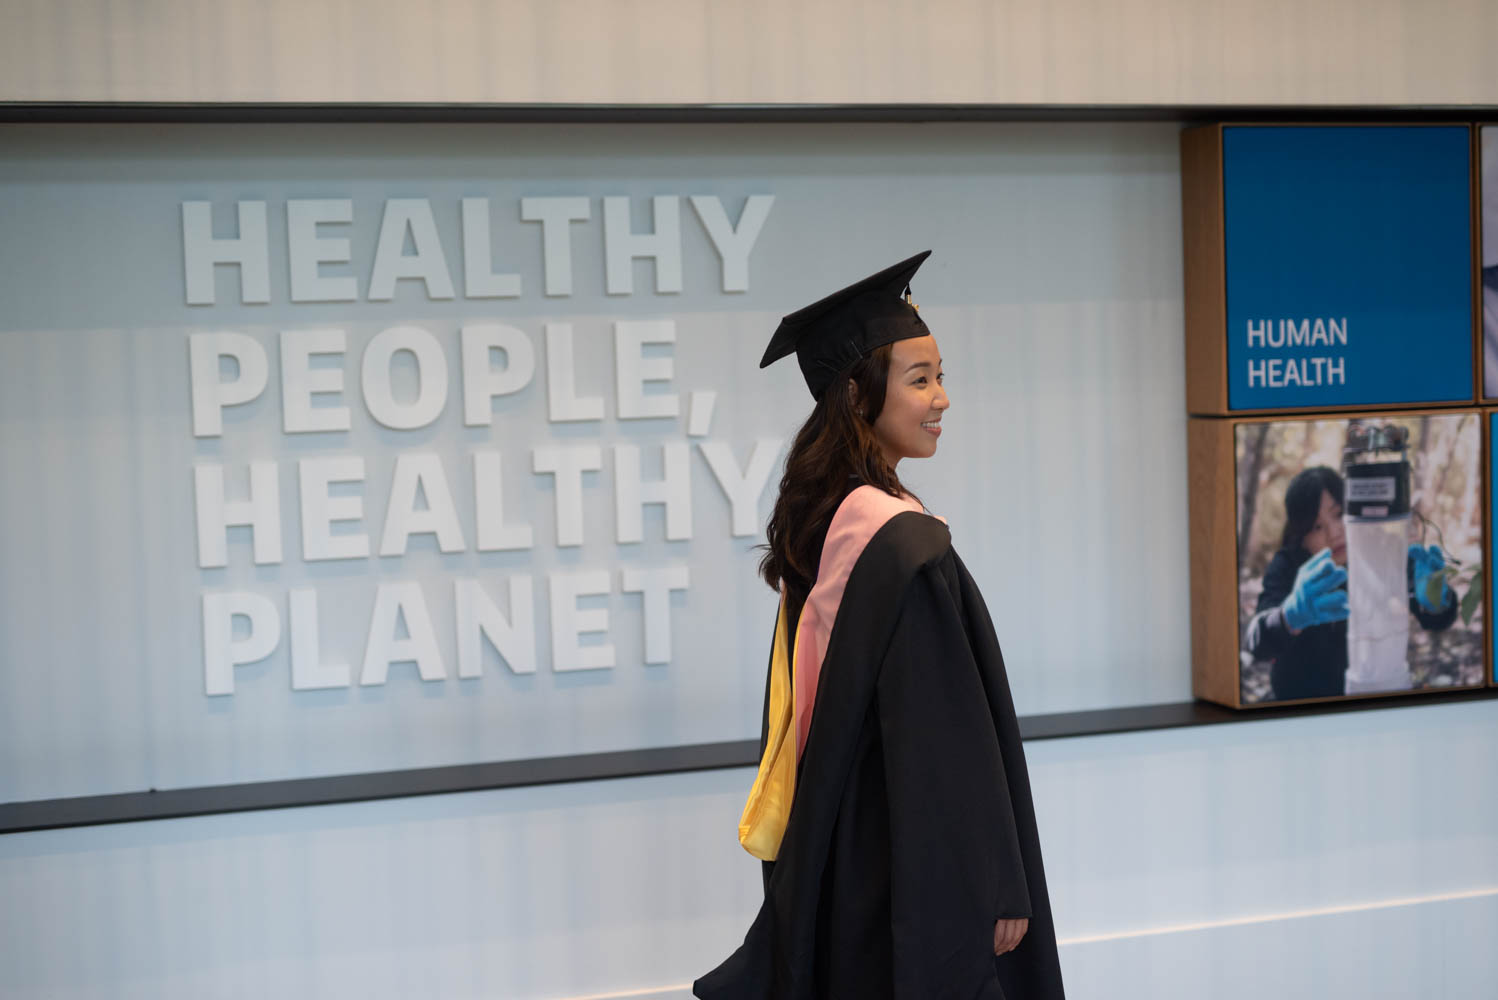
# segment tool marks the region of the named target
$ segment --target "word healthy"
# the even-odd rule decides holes
[[[236,202],[237,235],[215,236],[211,202],[183,201],[181,211],[186,301],[188,305],[216,305],[215,266],[238,265],[242,304],[270,303],[272,264],[267,203],[256,199]],[[398,280],[422,281],[429,300],[455,299],[456,289],[435,212],[427,198],[386,198],[363,297],[372,302],[392,301]],[[353,302],[362,297],[357,276],[323,274],[322,265],[353,265],[352,240],[346,235],[329,235],[326,227],[348,227],[355,219],[353,199],[290,199],[285,204],[285,250],[291,303]],[[631,198],[615,196],[601,198],[606,292],[611,295],[634,294],[632,264],[637,257],[654,259],[656,293],[675,293],[683,291],[681,196],[660,195],[650,198],[654,229],[637,233],[631,226]],[[526,197],[519,201],[519,221],[537,227],[546,297],[573,295],[574,227],[592,220],[592,204],[587,197]],[[747,196],[736,225],[717,196],[692,196],[686,199],[720,258],[722,290],[731,293],[749,289],[749,258],[775,200],[771,195]],[[524,292],[520,273],[494,271],[491,203],[487,197],[461,198],[459,238],[463,261],[463,296],[468,299],[519,298]]]

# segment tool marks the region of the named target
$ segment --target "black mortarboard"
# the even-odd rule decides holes
[[[929,329],[903,295],[909,292],[909,281],[930,253],[930,249],[884,269],[783,318],[760,362],[761,369],[794,352],[812,396],[819,400],[834,378],[877,347],[900,340],[929,335]]]

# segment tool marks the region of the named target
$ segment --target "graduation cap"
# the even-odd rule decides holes
[[[814,398],[819,400],[827,387],[857,361],[878,347],[904,339],[927,336],[930,332],[909,300],[909,281],[931,252],[927,250],[884,269],[783,318],[760,362],[760,369],[794,352],[806,382]]]

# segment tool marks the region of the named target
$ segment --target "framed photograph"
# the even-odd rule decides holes
[[[1345,417],[1192,423],[1193,484],[1204,471],[1228,488],[1216,519],[1192,518],[1193,595],[1207,602],[1192,619],[1214,621],[1193,644],[1198,695],[1237,707],[1485,685],[1488,672],[1485,639],[1485,513],[1483,415],[1474,411],[1435,413],[1385,413]],[[1208,595],[1231,598],[1231,606],[1213,607]],[[1207,555],[1233,551],[1233,566]]]

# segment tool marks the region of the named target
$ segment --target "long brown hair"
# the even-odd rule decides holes
[[[892,345],[884,345],[871,352],[830,384],[795,437],[787,458],[778,496],[766,530],[766,552],[760,563],[760,574],[771,587],[785,593],[788,620],[794,624],[817,575],[822,549],[831,519],[852,485],[870,484],[894,496],[908,495],[874,435],[873,425],[884,405]]]

